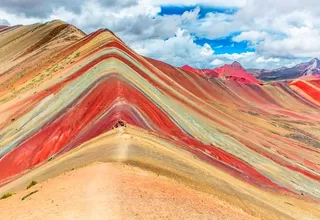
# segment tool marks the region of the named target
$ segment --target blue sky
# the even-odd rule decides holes
[[[184,12],[193,10],[197,7],[201,8],[200,9],[199,18],[204,18],[207,13],[217,13],[230,14],[234,14],[238,9],[239,8],[234,8],[216,7],[212,7],[203,5],[187,6],[181,6],[163,5],[165,6],[161,6],[161,10],[158,14],[162,16],[165,15],[182,15]]]
[[[234,53],[248,52],[252,52],[255,50],[249,46],[247,41],[237,42],[232,41],[232,37],[233,37],[241,33],[233,33],[227,36],[222,37],[214,39],[198,38],[195,33],[191,33],[195,38],[195,43],[202,46],[207,43],[215,50],[215,54]],[[170,5],[168,6],[161,6],[161,11],[157,14],[161,16],[170,15],[181,15],[185,12],[194,10],[198,7],[200,9],[198,17],[200,19],[204,18],[208,13],[223,14],[229,14],[231,15],[236,13],[238,9],[236,8],[209,7],[204,5],[192,6],[174,6]]]
[[[203,38],[199,38],[195,39],[195,43],[202,46],[206,43],[207,43],[215,50],[215,54],[234,53],[251,52],[255,51],[254,48],[253,48],[249,46],[247,41],[237,42],[232,41],[232,39],[235,35],[233,34],[228,36],[211,40],[209,39]]]
[[[320,57],[320,15],[317,8],[318,0],[215,0],[134,0],[88,0],[79,4],[79,0],[59,1],[19,0],[21,1],[2,0],[0,7],[0,24],[14,25],[19,24],[30,24],[38,22],[44,22],[55,19],[60,19],[76,26],[87,33],[92,32],[100,28],[109,28],[121,38],[132,48],[143,55],[158,59],[176,66],[181,66],[187,64],[199,68],[214,68],[220,65],[237,61],[247,68],[263,68],[270,69],[285,66],[292,66],[315,57]],[[37,7],[23,7],[27,5],[37,4]]]

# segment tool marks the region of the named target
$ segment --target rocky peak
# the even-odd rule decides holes
[[[230,65],[233,67],[241,67],[242,69],[242,66],[239,62],[235,61]]]

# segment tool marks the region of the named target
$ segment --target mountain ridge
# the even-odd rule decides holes
[[[314,58],[307,62],[303,62],[292,67],[283,67],[276,69],[271,70],[259,69],[248,69],[248,71],[259,79],[266,81],[282,80],[286,80],[295,79],[300,77],[307,76],[311,79],[313,75],[316,79],[318,74],[319,76],[320,74],[320,61],[318,58]]]

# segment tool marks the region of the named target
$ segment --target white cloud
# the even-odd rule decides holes
[[[302,27],[300,28],[294,27],[287,30],[287,34],[284,38],[280,39],[267,39],[256,46],[257,50],[262,54],[269,56],[290,57],[301,57],[305,58],[312,57],[316,57],[320,56],[320,33],[318,29],[311,28],[307,27]]]
[[[1,5],[0,7],[0,18],[7,21],[7,23],[10,23],[11,25],[24,24],[32,24],[34,23],[41,22],[41,19],[35,18],[29,18],[23,15],[19,15],[11,13],[9,13],[3,10],[1,10]]]
[[[184,26],[184,28],[186,28],[192,32],[194,32],[197,36],[202,38],[213,39],[226,36],[235,31],[245,30],[246,29],[242,26],[236,21],[232,21],[234,15],[227,14],[221,13],[207,13],[204,17],[195,21],[188,23],[188,26]]]
[[[249,42],[255,43],[261,40],[263,40],[268,36],[267,32],[263,31],[259,32],[260,31],[245,31],[232,38],[233,41],[237,42],[246,41],[251,41]]]
[[[99,28],[107,28],[113,31],[121,37],[127,37],[129,38],[124,40],[131,40],[135,35],[139,35],[142,39],[161,34],[159,29],[163,28],[161,32],[165,33],[160,37],[165,37],[169,31],[171,35],[175,31],[177,27],[170,29],[173,25],[178,26],[180,23],[177,16],[171,16],[170,19],[163,17],[156,17],[157,13],[160,12],[160,7],[154,6],[151,4],[140,4],[130,5],[126,7],[120,7],[116,9],[111,7],[107,8],[102,6],[95,0],[90,0],[83,3],[81,13],[77,14],[65,8],[59,8],[55,9],[48,19],[61,19],[69,23],[71,23],[84,30],[88,33],[96,30]]]
[[[286,64],[286,67],[293,67],[300,63],[300,61],[296,62],[298,61],[294,62],[293,62]]]
[[[235,60],[253,67],[267,67],[286,64],[313,57],[320,57],[320,14],[318,8],[314,6],[318,4],[318,0],[232,0],[228,1],[222,0],[122,0],[118,1],[106,0],[89,0],[75,8],[67,4],[49,3],[56,6],[50,9],[45,5],[41,5],[50,13],[44,16],[42,12],[40,17],[25,16],[26,13],[13,13],[12,10],[24,10],[19,3],[29,1],[39,1],[37,0],[23,0],[13,4],[8,0],[5,7],[19,7],[11,8],[11,12],[5,11],[4,4],[0,5],[0,19],[5,20],[12,25],[19,24],[28,24],[55,19],[60,19],[73,24],[87,32],[91,32],[101,28],[108,28],[113,31],[129,45],[137,49],[142,53],[175,65],[188,64],[196,66],[207,67],[221,61],[228,62]],[[214,39],[228,36],[235,33],[240,33],[232,39],[237,43],[243,41],[248,41],[250,46],[257,52],[231,53],[233,52],[218,55],[214,53],[214,48],[221,48],[221,45],[213,48],[208,44],[201,46],[197,45],[193,39],[198,38]],[[200,8],[198,7],[181,15],[170,15],[160,16],[161,5],[198,5],[200,4],[215,7],[239,8],[235,14],[225,13],[208,13],[200,18]],[[231,44],[229,48],[237,48],[237,44]],[[28,15],[36,11],[29,8]],[[156,43],[167,48],[159,48]],[[177,35],[182,31],[183,35]]]
[[[269,57],[269,58],[262,57],[258,57],[256,60],[257,63],[265,63],[276,62],[280,62],[280,59],[278,58]]]
[[[10,23],[5,19],[0,19],[0,25],[10,25]]]
[[[184,5],[188,6],[193,5],[200,5],[198,4],[211,6],[226,7],[240,7],[244,6],[247,0],[227,0],[229,1],[223,0],[187,0],[189,1],[183,0],[148,0],[151,1],[157,5]]]
[[[226,62],[220,59],[214,59],[211,63],[211,65],[216,66],[217,66],[221,65],[225,63]]]
[[[320,56],[320,14],[317,8],[313,6],[318,4],[318,0],[308,0],[304,1],[294,0],[284,0],[280,1],[276,0],[250,0],[243,2],[237,13],[233,14],[213,13],[207,13],[204,17],[196,19],[192,19],[185,23],[180,24],[183,28],[193,33],[200,38],[215,39],[219,37],[224,37],[234,33],[241,32],[232,39],[237,43],[243,41],[249,41],[249,45],[257,50],[254,52],[232,53],[218,54],[213,54],[208,57],[212,58],[210,64],[216,63],[221,61],[228,62],[236,60],[248,67],[255,67],[270,68],[299,62],[303,59],[316,56]]]
[[[132,43],[132,48],[138,52],[146,56],[159,59],[165,62],[170,63],[176,66],[182,66],[188,64],[198,68],[203,68],[213,60],[213,54],[214,52],[211,47],[207,44],[203,46],[197,45],[192,37],[189,32],[183,29],[178,29],[175,36],[171,37],[166,40],[158,39],[153,39]]]
[[[255,55],[255,52],[244,52],[242,53],[231,53],[233,54],[226,53],[217,55],[217,57],[221,57],[231,60],[236,61],[246,58],[251,57]]]
[[[261,56],[270,57],[287,58],[308,58],[320,56],[320,44],[319,40],[320,35],[319,31],[320,27],[320,15],[319,10],[314,6],[318,4],[318,0],[308,0],[304,1],[294,0],[284,0],[280,1],[276,0],[270,0],[266,1],[262,0],[250,0],[244,7],[240,9],[238,13],[233,18],[243,22],[244,24],[250,31],[242,33],[234,38],[235,41],[248,40]],[[261,10],[261,8],[265,8],[269,10]]]
[[[200,52],[201,55],[206,56],[210,56],[214,54],[214,50],[212,50],[211,46],[209,44],[205,43]]]
[[[254,52],[243,52],[241,53],[234,53],[230,54],[226,53],[222,54],[215,54],[212,56],[213,60],[210,64],[214,66],[219,66],[226,63],[232,63],[233,61],[237,61],[243,65],[243,67],[248,68],[264,68],[268,69],[277,68],[280,66],[286,66],[290,67],[293,63],[296,64],[301,62],[302,60],[299,58],[291,59],[285,58],[281,58],[283,59],[272,57],[268,57],[268,58],[260,56],[258,53]]]

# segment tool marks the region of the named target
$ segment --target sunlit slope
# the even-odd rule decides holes
[[[54,200],[54,204],[58,203],[59,213],[69,213],[73,211],[78,215],[87,209],[83,217],[89,217],[97,212],[110,212],[114,214],[115,210],[125,210],[140,205],[139,215],[150,209],[158,200],[162,201],[155,210],[162,209],[167,206],[166,210],[170,210],[171,198],[166,198],[167,189],[174,189],[170,195],[175,197],[173,201],[179,201],[183,198],[188,199],[177,206],[175,218],[181,219],[177,212],[183,206],[190,204],[188,209],[184,209],[183,214],[189,213],[190,218],[196,214],[194,218],[208,218],[208,211],[212,214],[210,218],[225,218],[242,219],[243,212],[247,212],[248,216],[266,219],[316,219],[320,214],[320,210],[315,201],[304,201],[289,193],[276,193],[264,190],[259,187],[255,187],[202,160],[185,150],[186,146],[177,141],[172,140],[153,132],[148,132],[135,126],[127,125],[127,127],[119,127],[104,133],[35,169],[1,188],[0,192],[16,192],[28,185],[32,178],[44,183],[36,186],[31,189],[40,191],[29,201],[19,202],[19,196],[28,193],[24,191],[20,192],[7,200],[0,201],[0,207],[6,207],[13,202],[15,213],[6,208],[0,215],[17,217],[17,213],[24,213],[35,199],[42,206],[41,210],[52,207],[46,201]],[[149,175],[138,173],[126,177],[127,169],[120,169],[116,167],[98,171],[91,164],[96,162],[123,163],[130,167],[138,167],[151,171],[157,175]],[[201,191],[212,198],[201,198],[201,203],[196,196],[185,198],[185,186]],[[178,183],[186,185],[173,188],[172,184],[160,176],[166,176]],[[112,196],[112,207],[108,206],[104,201]],[[121,182],[113,181],[118,175],[125,176]],[[86,174],[78,174],[84,171],[74,171],[75,167],[86,170]],[[136,193],[141,196],[135,204],[129,204],[136,199]],[[152,205],[143,205],[149,198]],[[44,212],[35,212],[32,216],[40,215]],[[83,208],[77,209],[82,203],[86,204]],[[125,198],[127,202],[123,202],[119,195]],[[210,206],[209,210],[202,210],[206,206]],[[194,209],[199,209],[202,211],[195,213]],[[108,168],[113,165],[100,165]],[[161,211],[155,216],[164,215]],[[144,177],[143,183],[138,181]],[[136,168],[130,168],[131,172]],[[163,187],[159,193],[159,187]],[[94,208],[88,210],[88,206]],[[233,212],[239,212],[239,216]],[[71,201],[72,207],[68,206]],[[52,216],[54,212],[47,216]],[[147,191],[150,195],[146,196]]]

